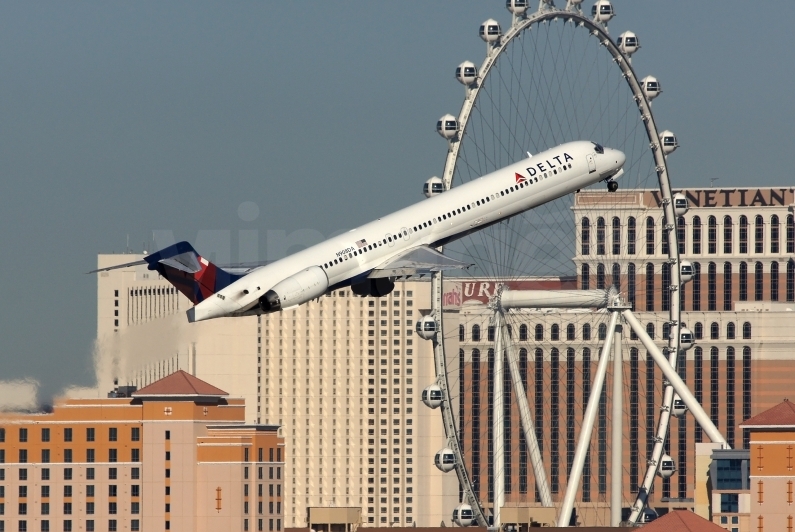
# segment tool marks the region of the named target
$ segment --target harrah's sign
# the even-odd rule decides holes
[[[463,304],[486,304],[502,285],[506,285],[507,289],[516,290],[572,290],[577,288],[576,278],[560,277],[549,277],[524,280],[492,281],[475,279],[452,282],[445,282],[445,290],[442,296],[442,301],[445,308],[452,308],[459,307]]]
[[[707,189],[685,189],[677,191],[685,195],[691,207],[705,207],[709,208],[732,207],[753,207],[788,206],[795,203],[795,188],[764,188],[734,189],[711,188]],[[647,191],[644,200],[645,205],[660,207],[661,203],[660,191]]]

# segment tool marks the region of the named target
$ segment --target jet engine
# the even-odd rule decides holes
[[[266,313],[274,312],[304,303],[321,296],[325,293],[329,285],[328,277],[323,269],[318,266],[312,266],[281,281],[259,298],[259,305],[262,311]]]
[[[362,280],[351,284],[351,289],[354,294],[362,296],[382,297],[388,295],[394,288],[394,283],[387,278],[378,278],[368,279],[366,278]]]

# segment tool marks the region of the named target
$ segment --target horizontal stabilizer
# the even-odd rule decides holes
[[[466,269],[473,265],[450,258],[427,246],[419,246],[410,249],[390,259],[373,270],[367,277],[372,278],[397,277],[405,277],[419,275],[428,275],[434,272],[456,269]]]

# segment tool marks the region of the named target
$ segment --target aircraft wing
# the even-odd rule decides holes
[[[384,263],[373,269],[367,278],[403,277],[428,275],[434,272],[455,269],[466,269],[473,265],[462,262],[448,257],[428,246],[418,246],[407,250],[391,258]]]

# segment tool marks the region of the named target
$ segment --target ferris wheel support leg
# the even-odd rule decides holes
[[[615,328],[613,347],[613,356],[614,362],[613,366],[612,415],[612,435],[611,506],[611,527],[619,527],[621,520],[622,501],[623,469],[622,443],[623,439],[623,362],[621,337],[623,328],[618,324]]]
[[[589,449],[592,432],[597,413],[606,375],[614,335],[619,315],[619,312],[611,312],[611,318],[604,345],[602,349],[580,432],[570,474],[567,483],[566,491],[560,509],[557,527],[569,527],[574,501],[578,490],[587,453]]]
[[[648,335],[641,324],[628,309],[623,312],[623,317],[635,332],[647,350],[652,356],[656,364],[662,371],[665,377],[670,383],[693,414],[696,420],[713,443],[719,443],[728,448],[726,439],[712,422],[710,418],[696,399],[669,361]]]
[[[505,437],[504,430],[504,355],[502,325],[502,316],[500,312],[494,312],[494,327],[497,332],[494,354],[493,410],[492,439],[494,478],[492,517],[493,521],[492,526],[497,530],[501,529],[500,512],[504,503],[504,486],[505,482],[504,459],[504,441]]]
[[[520,415],[520,419],[532,467],[542,506],[547,507],[553,507],[553,503],[549,484],[538,443],[524,385],[521,380],[516,352],[503,320],[502,334],[505,342],[508,362],[508,368],[511,376]]]

